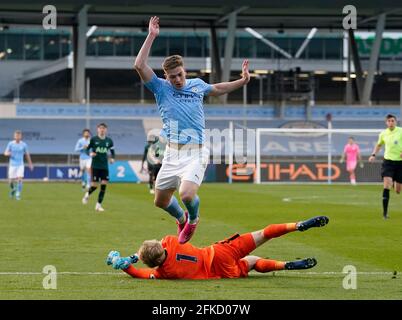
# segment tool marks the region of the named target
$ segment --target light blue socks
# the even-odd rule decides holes
[[[183,201],[188,211],[189,215],[189,223],[192,224],[196,223],[199,213],[199,208],[200,200],[197,194],[190,202],[185,202]]]

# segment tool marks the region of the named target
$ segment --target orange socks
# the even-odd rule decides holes
[[[284,270],[285,268],[285,262],[273,260],[265,259],[259,259],[255,264],[254,268],[257,272],[264,273],[272,271],[280,270]]]
[[[273,224],[266,227],[263,232],[264,232],[264,237],[269,239],[282,236],[283,235],[287,233],[292,232],[297,230],[297,226],[296,228],[297,223],[286,223],[284,224]]]

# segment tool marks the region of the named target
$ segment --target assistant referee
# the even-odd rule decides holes
[[[401,191],[402,175],[402,128],[397,126],[397,120],[395,115],[388,114],[385,119],[387,129],[383,131],[379,134],[378,142],[369,158],[369,162],[373,162],[377,153],[378,153],[384,144],[385,147],[384,158],[382,165],[381,175],[383,179],[383,183],[384,187],[383,192],[383,215],[384,219],[388,219],[388,205],[390,197],[390,191],[395,181],[395,190],[398,195]]]

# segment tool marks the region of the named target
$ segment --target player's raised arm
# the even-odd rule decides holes
[[[212,88],[208,95],[214,96],[218,96],[226,94],[238,89],[242,87],[247,84],[250,80],[249,67],[249,62],[248,60],[244,60],[242,64],[242,76],[240,79],[233,81],[229,82],[225,82],[214,84],[213,83]]]
[[[159,17],[155,16],[150,18],[148,35],[141,48],[136,58],[134,63],[134,67],[139,74],[141,78],[144,82],[148,82],[151,80],[154,73],[152,69],[148,64],[148,59],[150,52],[151,47],[154,41],[159,34]]]

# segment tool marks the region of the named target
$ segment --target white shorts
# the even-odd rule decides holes
[[[180,150],[167,146],[164,155],[161,168],[156,178],[155,188],[160,190],[173,189],[177,189],[180,185],[181,181],[190,181],[196,183],[199,187],[203,180],[204,176],[209,160],[209,149],[206,147],[194,147],[190,148],[184,147]]]
[[[23,178],[24,176],[24,165],[20,165],[22,166],[9,166],[8,171],[8,178],[10,179]]]
[[[91,168],[92,158],[88,158],[90,159],[80,159],[80,165],[79,163],[80,169],[80,170],[89,169]]]

